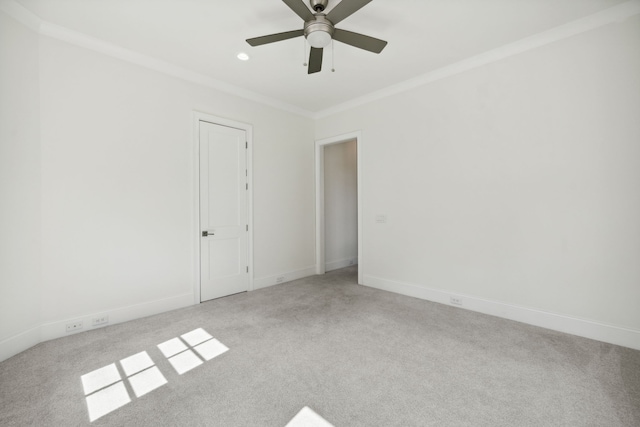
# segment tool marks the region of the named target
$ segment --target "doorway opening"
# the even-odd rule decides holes
[[[360,132],[354,132],[316,141],[316,274],[323,274],[327,271],[358,264],[358,283],[362,284],[363,267],[362,246],[361,170],[362,140]]]

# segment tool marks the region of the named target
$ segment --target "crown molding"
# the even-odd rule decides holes
[[[0,9],[19,22],[42,35],[82,47],[187,81],[291,113],[317,120],[404,92],[534,49],[610,24],[619,23],[640,13],[640,0],[631,0],[588,16],[520,40],[443,67],[419,76],[317,112],[313,112],[242,88],[175,65],[86,35],[43,20],[13,0],[0,0]]]
[[[0,9],[19,22],[42,35],[91,50],[105,55],[131,63],[186,81],[210,88],[264,105],[308,118],[313,118],[314,113],[299,107],[242,88],[175,65],[122,47],[43,20],[13,0],[0,0]]]
[[[350,101],[325,109],[314,114],[313,119],[319,119],[355,108],[362,105],[389,97],[440,80],[519,54],[546,45],[604,26],[613,23],[619,23],[635,15],[640,13],[640,0],[631,0],[588,16],[537,34],[483,53],[432,71],[422,75],[354,99]]]
[[[40,26],[43,21],[37,16],[13,0],[0,0],[0,10],[4,12],[11,17],[24,25],[35,32],[40,32]]]

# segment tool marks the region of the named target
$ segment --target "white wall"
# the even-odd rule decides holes
[[[225,95],[77,47],[47,38],[41,42],[43,179],[43,250],[43,276],[46,282],[43,298],[48,302],[43,313],[46,319],[56,320],[79,314],[191,294],[194,280],[194,148],[191,136],[191,111],[196,110],[252,124],[254,128],[254,278],[314,265],[313,236],[314,182],[308,171],[313,165],[313,121]]]
[[[600,28],[326,118],[317,122],[316,139],[326,138],[360,129],[363,136],[363,259],[365,284],[448,302],[448,294],[467,296],[473,306],[507,316],[519,307],[533,308],[518,319],[556,312],[555,322],[567,317],[591,321],[598,326],[614,325],[621,334],[627,328],[634,346],[640,348],[640,115],[640,16]],[[376,213],[388,215],[387,224],[374,223]]]
[[[41,241],[40,216],[41,176],[40,169],[38,77],[38,37],[0,11],[0,319],[0,342],[12,338],[24,348],[39,342],[37,327],[40,321],[40,255]],[[8,357],[0,344],[0,360]]]
[[[75,318],[85,320],[85,331],[92,315],[107,313],[112,323],[190,304],[194,301],[196,242],[195,145],[192,138],[192,111],[198,111],[253,125],[254,278],[264,286],[266,277],[291,272],[314,272],[314,121],[197,85],[47,37],[39,37],[39,50],[23,50],[11,33],[6,53],[19,56],[16,52],[29,51],[30,72],[16,62],[14,75],[3,76],[3,85],[17,85],[11,104],[29,83],[29,75],[40,82],[39,94],[25,89],[30,98],[20,123],[30,125],[11,146],[17,157],[11,177],[26,189],[11,188],[10,200],[18,204],[9,214],[36,230],[23,237],[15,233],[8,243],[13,252],[21,239],[41,236],[42,262],[42,288],[28,295],[23,288],[32,275],[16,269],[2,284],[3,294],[10,295],[7,304],[17,306],[4,317],[1,325],[10,325],[4,335],[19,333],[36,321],[41,323],[41,340],[64,335],[64,323]],[[36,306],[39,319],[25,325],[21,315],[26,297]],[[13,264],[31,259],[32,248],[26,247],[22,255],[11,253],[2,259]],[[13,22],[22,43],[38,43],[38,37]],[[29,170],[36,174],[36,183],[28,182]],[[2,347],[15,349],[10,342]],[[36,136],[42,136],[38,147]]]
[[[325,270],[329,271],[347,266],[357,262],[358,249],[357,242],[357,142],[354,140],[346,142],[324,146],[324,176],[325,226]]]

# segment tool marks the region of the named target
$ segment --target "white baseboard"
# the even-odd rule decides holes
[[[630,348],[640,350],[640,331],[578,318],[543,311],[470,296],[422,287],[414,284],[405,283],[364,275],[364,285],[375,288],[448,305],[495,316],[549,329]],[[456,299],[462,304],[452,304],[452,298]]]
[[[0,341],[0,362],[1,362],[19,353],[28,349],[41,342],[40,335],[40,325],[37,325],[4,340]]]
[[[326,272],[339,269],[358,264],[358,258],[356,257],[354,258],[349,258],[335,261],[327,262],[325,265],[325,272]]]
[[[270,276],[257,279],[254,279],[253,284],[253,290],[256,290],[271,286],[288,282],[315,275],[315,266],[311,266],[302,269],[279,274],[277,275]]]
[[[189,293],[167,298],[124,307],[101,311],[59,321],[50,322],[35,326],[21,333],[0,342],[0,362],[5,360],[39,343],[46,341],[111,325],[141,318],[193,305],[193,293]],[[73,333],[66,333],[66,324],[79,321],[83,322],[83,328]],[[92,319],[106,315],[110,318],[108,323],[92,327]]]

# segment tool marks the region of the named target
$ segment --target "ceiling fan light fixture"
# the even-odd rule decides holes
[[[316,31],[312,32],[307,35],[307,39],[310,45],[315,48],[323,48],[329,45],[332,39],[330,34],[328,32],[321,30]]]

